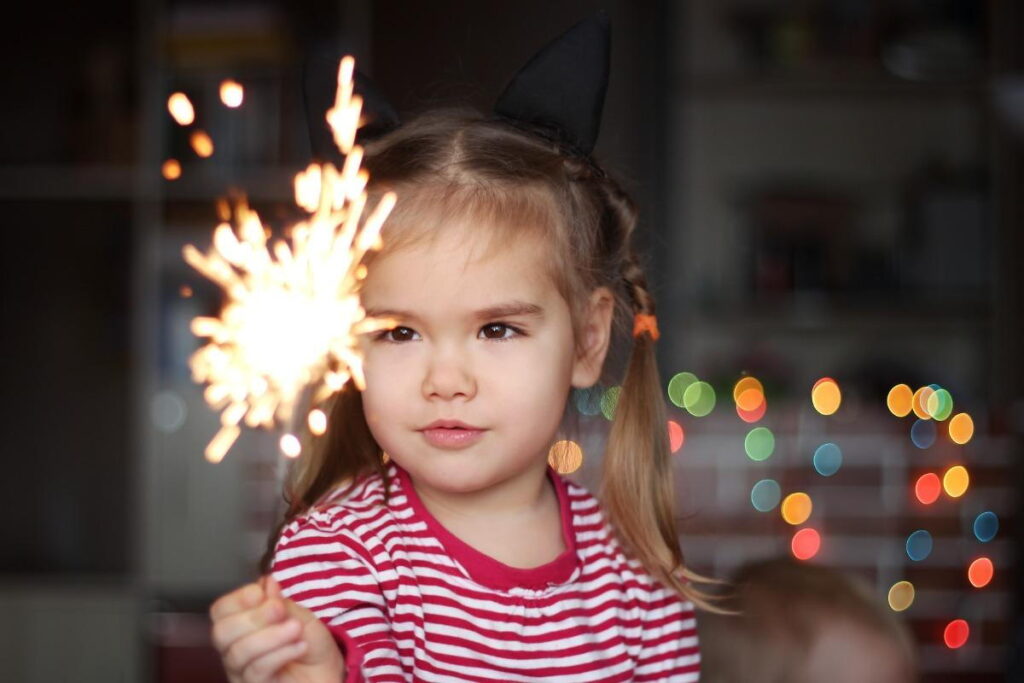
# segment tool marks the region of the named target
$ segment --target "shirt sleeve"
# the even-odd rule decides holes
[[[286,527],[275,549],[271,573],[280,585],[285,596],[310,610],[327,625],[345,655],[346,683],[403,683],[408,680],[403,672],[397,648],[393,639],[385,602],[371,554],[356,534],[346,527],[340,515],[317,512],[299,519]]]
[[[638,658],[633,682],[673,680],[681,683],[699,681],[700,661],[695,614],[692,603],[682,600],[672,592],[664,592],[647,606],[643,620],[642,645]]]

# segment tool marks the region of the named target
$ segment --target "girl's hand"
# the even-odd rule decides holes
[[[268,576],[257,583],[249,584],[219,598],[210,608],[213,642],[221,656],[230,683],[318,683],[322,681],[337,683],[343,679],[345,669],[341,654],[326,626],[307,609],[282,596],[278,583]]]

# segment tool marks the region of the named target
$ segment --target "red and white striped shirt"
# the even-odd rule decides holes
[[[699,655],[693,605],[656,581],[635,561],[625,557],[605,521],[595,498],[586,490],[548,469],[559,499],[566,551],[549,563],[533,569],[513,568],[477,551],[446,530],[423,506],[406,473],[390,464],[391,496],[385,504],[383,479],[376,475],[361,480],[285,526],[276,548],[271,572],[286,596],[310,609],[329,627],[345,653],[349,681],[698,681]]]

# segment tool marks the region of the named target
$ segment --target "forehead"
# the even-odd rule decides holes
[[[429,239],[412,242],[390,250],[386,248],[370,262],[361,291],[364,306],[418,307],[436,309],[460,307],[473,308],[513,299],[540,304],[557,293],[541,237],[526,230],[517,238],[498,240],[484,227],[467,220],[448,225]]]

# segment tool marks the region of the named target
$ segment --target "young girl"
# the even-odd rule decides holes
[[[693,602],[701,600],[683,563],[673,516],[672,477],[663,400],[654,356],[654,303],[631,245],[637,211],[622,190],[585,152],[516,122],[455,109],[423,115],[367,145],[364,164],[370,174],[370,202],[389,189],[400,197],[383,230],[384,249],[373,257],[359,296],[369,315],[395,318],[398,325],[363,342],[366,389],[361,394],[349,385],[334,399],[328,430],[308,459],[297,461],[289,490],[291,506],[266,559],[270,577],[225,595],[212,606],[213,636],[231,681],[348,681],[697,681],[699,660]],[[562,478],[547,463],[574,388],[588,388],[602,379],[608,349],[618,331],[633,345],[603,460],[601,504],[584,488]]]

